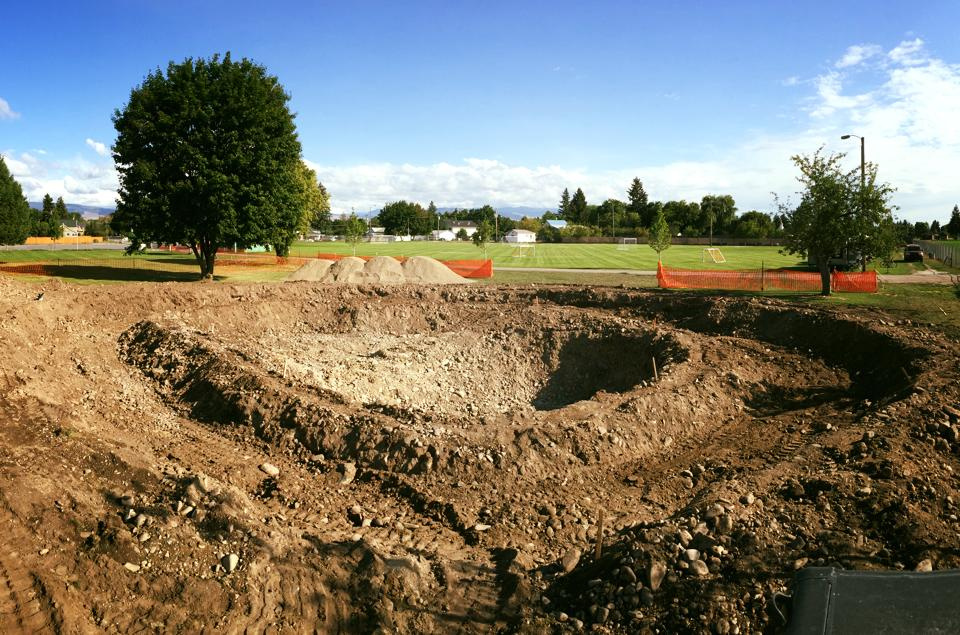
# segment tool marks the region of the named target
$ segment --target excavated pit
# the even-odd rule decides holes
[[[789,592],[793,571],[809,566],[898,570],[960,568],[954,540],[960,529],[960,352],[955,341],[928,327],[866,309],[817,308],[771,299],[568,287],[244,285],[197,284],[91,287],[44,283],[42,303],[37,288],[0,281],[4,378],[0,406],[0,522],[6,530],[0,557],[0,585],[11,590],[0,620],[6,630],[136,631],[499,632],[772,632],[780,622],[768,598]]]
[[[251,427],[272,441],[289,429],[308,451],[370,467],[408,474],[477,472],[489,464],[523,473],[550,474],[570,462],[590,464],[655,455],[666,442],[700,439],[729,423],[829,406],[852,413],[866,403],[893,399],[910,386],[922,355],[858,320],[831,320],[830,329],[823,329],[824,314],[770,304],[696,300],[633,295],[542,292],[504,304],[482,291],[438,291],[433,301],[424,301],[424,291],[350,291],[327,303],[312,302],[305,315],[272,313],[271,328],[254,341],[229,328],[231,310],[223,311],[215,334],[173,322],[141,322],[121,336],[121,357],[155,379],[171,404],[188,407],[191,417]]]

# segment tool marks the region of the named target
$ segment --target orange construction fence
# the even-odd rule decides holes
[[[660,288],[760,291],[778,291],[819,292],[821,288],[821,280],[819,272],[798,271],[785,269],[733,270],[692,270],[668,268],[658,263],[657,280]],[[862,272],[835,272],[831,273],[831,290],[839,292],[875,293],[878,289],[876,271]]]

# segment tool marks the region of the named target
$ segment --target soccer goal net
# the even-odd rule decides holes
[[[536,256],[536,247],[535,243],[515,243],[510,257],[517,258]]]
[[[617,250],[627,250],[638,245],[637,238],[622,237],[617,239]]]
[[[725,263],[726,259],[719,248],[704,248],[702,256],[702,262],[706,262],[708,257],[712,262],[717,263]]]

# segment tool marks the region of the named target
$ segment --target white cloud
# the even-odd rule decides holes
[[[105,144],[86,137],[85,143],[91,148],[99,155],[105,157],[110,155],[109,150]]]
[[[928,59],[925,53],[924,47],[924,43],[919,37],[911,41],[906,41],[902,42],[888,53],[888,59],[895,64],[908,65],[915,65],[922,64]]]
[[[64,161],[52,160],[25,152],[18,155],[11,151],[3,151],[2,155],[11,173],[21,186],[25,197],[31,201],[39,201],[47,193],[54,197],[62,196],[66,202],[70,203],[109,207],[115,205],[118,180],[113,163],[92,163],[79,157]]]
[[[7,101],[0,96],[0,120],[7,119],[16,119],[20,117],[20,114],[12,109]]]
[[[850,46],[842,57],[834,64],[838,68],[846,68],[856,66],[877,55],[883,52],[880,46],[872,44],[863,44],[859,45]]]

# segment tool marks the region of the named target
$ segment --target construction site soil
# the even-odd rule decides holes
[[[773,299],[582,287],[164,283],[80,287],[52,280],[41,285],[0,277],[0,632],[341,632],[374,633],[576,632],[776,632],[795,571],[807,566],[923,570],[959,567],[960,346],[934,330],[869,311],[810,308]]]

